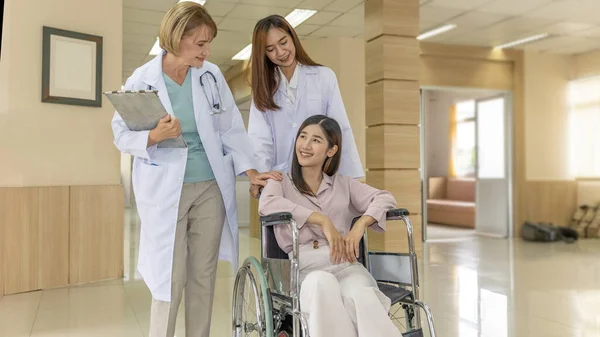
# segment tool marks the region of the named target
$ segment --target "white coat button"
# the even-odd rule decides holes
[[[297,127],[297,123],[294,122],[292,125],[295,129]]]
[[[181,180],[183,178],[179,177],[178,180]]]
[[[289,103],[291,102],[290,99],[286,99],[286,103],[290,104]]]

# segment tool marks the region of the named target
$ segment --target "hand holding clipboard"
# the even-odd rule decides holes
[[[119,91],[105,92],[104,94],[111,102],[129,129],[133,131],[144,131],[156,129],[154,142],[157,143],[159,148],[186,148],[187,146],[181,135],[181,129],[179,120],[170,116],[162,104],[155,90],[147,90],[133,91],[128,90],[124,91]]]

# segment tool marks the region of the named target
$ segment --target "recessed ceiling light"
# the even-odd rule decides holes
[[[311,17],[317,13],[317,11],[315,10],[303,9],[295,9],[284,18],[295,28]]]
[[[315,10],[299,9],[295,9],[284,18],[294,27],[294,28],[298,26],[318,12]],[[252,49],[252,44],[249,44],[243,49],[234,56],[233,55],[232,60],[247,60],[250,58]]]
[[[417,40],[422,40],[441,34],[449,31],[454,29],[458,26],[454,24],[448,24],[443,26],[433,29],[421,34],[417,37]]]
[[[536,41],[547,38],[551,36],[549,33],[543,33],[514,41],[500,45],[495,47],[495,49],[503,49],[513,47],[515,46],[533,42]]]
[[[159,54],[162,50],[159,44],[159,38],[157,37],[155,42],[149,53],[149,55],[153,55],[154,56]]]

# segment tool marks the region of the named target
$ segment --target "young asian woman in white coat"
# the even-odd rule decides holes
[[[253,152],[239,112],[224,77],[217,66],[205,61],[210,52],[210,43],[217,33],[217,26],[202,6],[193,2],[180,2],[168,11],[162,22],[159,36],[162,52],[153,60],[137,69],[124,85],[126,90],[158,90],[158,96],[169,114],[151,131],[131,131],[116,112],[111,124],[118,150],[134,155],[133,185],[141,227],[138,269],[153,296],[150,325],[150,337],[173,337],[178,308],[185,288],[186,321],[186,337],[209,337],[217,262],[219,258],[231,261],[236,269],[238,256],[237,209],[235,191],[236,175],[247,174],[253,184],[264,185],[267,178],[281,178],[274,174],[259,174],[253,158]],[[160,141],[181,136],[186,142],[187,148],[168,148],[159,146]]]
[[[318,64],[312,60],[304,50],[294,29],[284,18],[278,15],[273,15],[259,21],[254,28],[251,64],[252,101],[250,113],[248,132],[257,155],[257,159],[263,171],[277,170],[283,172],[289,172],[291,166],[295,136],[300,125],[310,116],[320,114],[336,119],[341,127],[343,135],[343,151],[339,170],[340,174],[356,178],[364,177],[364,173],[347,114],[345,110],[335,73],[329,68]]]

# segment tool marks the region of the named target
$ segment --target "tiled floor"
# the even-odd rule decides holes
[[[456,242],[426,243],[421,264],[422,298],[432,307],[439,337],[469,337],[473,336],[496,337],[600,337],[600,240],[583,240],[574,244],[533,244],[515,240],[504,240],[473,236]],[[132,215],[126,238],[126,278],[89,285],[7,296],[0,299],[0,337],[34,336],[39,337],[64,337],[86,336],[135,337],[148,335],[150,296],[144,284],[135,273],[138,222]],[[230,337],[231,295],[234,273],[230,266],[222,262],[219,267],[211,337]],[[247,231],[241,230],[240,256],[259,255],[259,241],[248,237]],[[180,312],[176,336],[184,337],[183,306]]]

